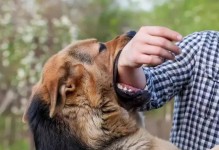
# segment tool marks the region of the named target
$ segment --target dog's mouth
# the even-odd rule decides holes
[[[126,93],[130,93],[134,94],[140,91],[141,89],[136,88],[132,86],[122,83],[117,83],[117,88],[118,88],[124,92]]]
[[[122,83],[117,83],[117,88],[118,88],[124,92],[127,93],[132,93],[132,94],[136,93],[142,89],[139,89],[132,86]],[[130,31],[125,34],[130,38],[133,38],[135,36],[136,32],[134,31]]]
[[[141,107],[139,106],[143,106],[141,105],[148,103],[145,101],[149,101],[150,95],[146,90],[139,89],[129,85],[122,83],[118,83],[118,60],[121,53],[121,50],[120,50],[117,55],[114,61],[113,70],[113,86],[116,93],[119,99],[119,103],[124,107],[127,109],[137,109]],[[134,36],[136,32],[135,31],[131,31],[127,33],[127,36],[131,38],[134,37]]]

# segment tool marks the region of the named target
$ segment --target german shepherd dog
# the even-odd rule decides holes
[[[23,118],[28,123],[34,139],[36,149],[39,150],[124,150],[175,150],[179,149],[169,142],[162,140],[151,135],[139,124],[138,113],[137,111],[132,111],[121,102],[122,98],[116,95],[113,79],[113,68],[116,57],[120,51],[130,40],[134,36],[132,32],[118,36],[112,40],[104,43],[100,43],[95,39],[82,40],[71,44],[51,57],[44,66],[41,78],[37,84],[33,87],[32,92],[28,106]]]

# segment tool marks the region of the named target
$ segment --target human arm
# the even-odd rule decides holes
[[[193,66],[195,62],[195,53],[196,55],[198,48],[199,50],[200,38],[201,40],[199,33],[195,33],[190,35],[185,38],[180,42],[177,45],[182,49],[182,53],[179,55],[173,60],[169,60],[155,67],[143,67],[141,66],[137,68],[142,69],[143,69],[143,76],[141,80],[140,77],[136,79],[140,81],[145,82],[143,86],[146,84],[146,88],[148,93],[149,93],[150,97],[149,99],[145,100],[145,105],[142,105],[140,109],[148,109],[161,107],[164,103],[180,92],[184,86],[188,83],[193,71]],[[127,72],[123,74],[124,76],[122,76],[119,73],[120,77],[119,83],[120,82],[142,89],[143,88],[135,84],[136,82],[132,80],[132,82],[128,81],[129,82],[122,80],[125,76],[131,76],[129,75],[133,72]],[[123,60],[128,60],[127,58]],[[135,67],[131,67],[134,68],[133,71]]]
[[[162,61],[168,59],[173,60],[175,56],[172,54],[179,54],[180,52],[179,48],[171,42],[174,41],[178,41],[182,39],[182,36],[178,33],[174,31],[164,27],[157,27],[145,26],[140,28],[140,29],[130,42],[126,45],[121,53],[118,63],[119,81],[119,82],[127,84],[140,89],[144,88],[146,84],[145,76],[143,71],[142,69],[142,65],[145,64],[152,66],[158,65],[164,62]]]

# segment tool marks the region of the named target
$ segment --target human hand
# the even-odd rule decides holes
[[[178,41],[182,39],[182,36],[178,33],[165,27],[147,26],[145,26],[140,28],[140,29],[129,43],[124,47],[119,59],[119,64],[120,66],[133,67],[139,67],[143,65],[141,64],[146,64],[152,66],[158,65],[162,63],[164,61],[162,60],[170,59],[174,59],[174,55],[172,54],[176,54],[176,55],[180,53],[180,49],[172,42],[174,41]]]
[[[165,27],[149,26],[145,26],[140,28],[140,29],[136,34],[130,41],[123,49],[120,55],[118,62],[119,82],[120,82],[131,85],[138,88],[142,88],[144,87],[146,83],[144,74],[141,68],[140,67],[144,64],[152,66],[155,66],[161,64],[165,60],[170,59],[168,60],[172,60],[176,57],[174,56],[180,53],[180,49],[172,42],[182,40],[182,36],[178,33],[177,32],[172,30]]]

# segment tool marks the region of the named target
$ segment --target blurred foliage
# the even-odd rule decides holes
[[[80,25],[79,29],[80,31],[79,38],[94,37],[98,39],[99,40],[104,41],[109,40],[121,33],[129,30],[136,27],[136,21],[135,23],[136,16],[142,15],[144,11],[135,11],[133,10],[129,7],[125,8],[121,8],[121,6],[114,0],[115,1],[101,0],[97,0],[92,3],[93,7],[90,7],[87,11],[87,12],[84,16],[84,17],[79,24]]]
[[[29,150],[33,147],[31,138],[32,139],[29,132],[26,125],[25,127],[22,121],[21,122],[20,116],[0,116],[0,150]]]
[[[149,13],[150,23],[152,25],[157,25],[166,26],[176,30],[184,35],[190,34],[190,33],[203,30],[219,30],[219,24],[216,23],[219,17],[218,10],[219,12],[219,1],[217,0],[191,0],[193,1],[187,0],[166,0],[166,2],[162,5],[155,7],[153,11]]]
[[[26,1],[13,0],[9,0],[2,2],[1,0],[0,8],[1,12],[0,13],[0,55],[1,61],[0,68],[1,72],[0,73],[0,87],[1,91],[0,96],[6,100],[2,102],[0,109],[1,114],[5,109],[7,114],[10,110],[14,113],[21,113],[24,105],[30,92],[30,86],[37,81],[44,62],[49,56],[59,50],[66,45],[72,40],[71,31],[73,32],[73,26],[71,22],[67,16],[62,15],[58,17],[56,16],[43,16],[40,11],[36,9],[32,11],[29,7],[31,7],[24,2]],[[5,101],[9,101],[7,95],[8,90],[13,94],[11,104]],[[37,1],[35,6],[33,7],[37,7]]]
[[[69,43],[75,40],[94,37],[101,41],[105,41],[111,39],[117,35],[130,30],[136,30],[144,25],[153,25],[166,26],[180,32],[184,35],[197,31],[204,30],[219,30],[219,24],[216,23],[219,17],[218,11],[219,1],[217,0],[126,0],[82,0],[25,0],[0,0],[0,7],[0,83],[0,113],[2,116],[0,119],[0,149],[31,149],[29,137],[26,126],[22,126],[20,119],[31,90],[32,85],[37,82],[43,65],[49,56],[60,50]],[[19,136],[20,133],[23,137]]]

